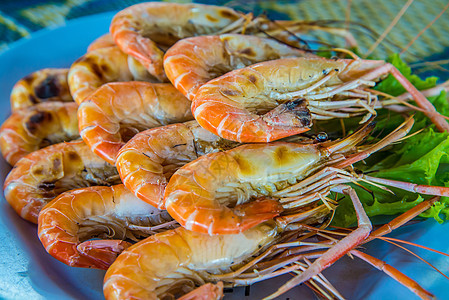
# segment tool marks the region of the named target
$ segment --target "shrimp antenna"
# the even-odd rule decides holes
[[[299,49],[306,50],[310,49],[310,47],[307,41],[301,38],[294,33],[289,30],[275,21],[268,17],[268,16],[265,11],[259,16],[266,19],[270,22],[289,34],[289,36],[293,37],[295,39],[300,43],[304,44],[306,48],[306,49],[299,47]],[[258,29],[269,37],[281,42],[289,46],[292,46],[287,43],[283,41],[281,41],[277,38],[272,36],[262,29],[263,28],[258,27]]]
[[[444,277],[449,280],[449,277],[446,275],[436,267],[426,260],[420,256],[409,249],[396,243],[389,239],[387,239],[383,237],[376,237],[379,239],[383,240],[396,246],[411,254],[431,267],[436,271],[442,275]],[[415,246],[419,247],[420,246],[416,244]],[[433,249],[430,250],[433,251]],[[446,256],[448,255],[446,254],[445,254]],[[427,249],[428,250],[431,248]]]

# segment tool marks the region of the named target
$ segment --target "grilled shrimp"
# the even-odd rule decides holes
[[[121,183],[116,168],[107,163],[92,152],[89,147],[81,140],[71,142],[55,144],[31,153],[22,158],[14,167],[5,179],[4,188],[4,194],[7,201],[21,217],[33,223],[37,223],[39,213],[43,206],[61,193],[71,189],[85,187],[95,185],[108,185]]]
[[[110,29],[112,36],[118,46],[126,53],[133,56],[143,64],[151,74],[160,80],[167,80],[163,69],[163,52],[158,45],[170,46],[180,39],[197,35],[203,35],[217,33],[239,20],[243,20],[241,14],[229,8],[198,4],[187,4],[167,3],[147,2],[128,7],[116,14],[112,21]]]
[[[94,91],[102,85],[109,82],[126,81],[138,80],[145,81],[152,81],[153,79],[141,64],[133,58],[125,54],[115,45],[110,47],[97,49],[89,52],[74,62],[69,70],[68,80],[70,91],[75,101],[79,104]]]
[[[0,127],[0,148],[3,156],[8,163],[13,165],[21,158],[29,153],[52,144],[73,140],[79,138],[77,111],[78,105],[73,102],[49,102],[41,103],[15,111]]]
[[[339,141],[305,145],[305,144],[279,142],[267,144],[247,144],[222,152],[208,154],[178,169],[172,176],[165,190],[164,204],[171,216],[187,229],[207,234],[227,234],[241,232],[278,215],[287,216],[303,213],[303,205],[315,204],[325,198],[335,184],[369,178],[367,176],[353,173],[347,167],[402,137],[407,133],[413,124],[413,119],[409,119],[396,130],[378,143],[369,146],[364,146],[366,150],[357,153],[357,146],[373,128],[373,124],[366,124],[353,134]],[[438,194],[447,193],[448,188],[435,187],[429,192]],[[385,181],[381,184],[397,186],[393,183]],[[331,208],[333,200],[329,201]],[[403,186],[399,188],[408,189]]]
[[[164,57],[164,67],[166,74],[169,79],[175,86],[179,90],[187,97],[192,100],[200,86],[212,79],[220,76],[230,71],[248,66],[259,62],[287,57],[314,57],[315,55],[302,50],[290,47],[273,39],[236,34],[226,34],[217,36],[203,36],[184,39],[179,41],[168,50]]]
[[[350,136],[340,141],[309,145],[281,143],[243,145],[227,151],[205,155],[179,169],[171,178],[165,192],[165,206],[170,215],[186,229],[209,235],[244,233],[273,218],[283,229],[294,223],[311,224],[310,218],[322,217],[334,209],[339,202],[329,197],[330,192],[341,193],[349,196],[356,211],[358,228],[336,244],[317,259],[303,272],[289,281],[275,293],[271,299],[318,274],[328,266],[360,244],[369,236],[372,226],[354,189],[344,183],[360,180],[399,188],[412,192],[440,196],[449,196],[449,188],[414,184],[378,178],[355,173],[351,167],[353,163],[366,158],[376,151],[404,137],[413,125],[413,119],[409,118],[394,131],[377,143],[367,146],[361,151],[354,149],[367,135],[373,128],[372,123],[367,124]]]
[[[178,168],[199,157],[208,153],[222,151],[236,147],[241,144],[221,138],[200,127],[196,121],[190,121],[184,123],[174,124],[147,130],[137,134],[122,147],[117,156],[116,165],[123,182],[127,188],[131,190],[139,198],[159,208],[164,209],[163,198],[165,188],[171,176]],[[315,137],[297,136],[289,137],[290,142],[312,143],[325,140],[327,137],[319,134]]]
[[[10,99],[12,111],[31,106],[41,102],[54,101],[71,102],[73,99],[70,93],[67,81],[68,69],[58,69],[48,68],[33,72],[20,80],[15,84],[12,90]]]
[[[245,15],[230,8],[203,4],[187,4],[148,2],[131,6],[119,12],[113,19],[110,29],[113,38],[118,46],[126,53],[133,56],[143,64],[152,75],[162,81],[166,79],[163,68],[163,46],[168,48],[179,40],[189,37],[203,35],[213,35],[227,33],[237,33],[269,35],[284,42],[291,43],[301,47],[293,33],[301,33],[319,29],[345,36],[347,40],[353,42],[353,38],[348,31],[335,28],[319,26],[319,22],[310,23],[299,21],[272,21],[264,17],[253,18],[252,14]]]
[[[372,109],[380,104],[371,94],[362,89],[367,86],[373,86],[381,75],[391,72],[412,95],[417,103],[441,131],[449,129],[449,123],[436,112],[432,104],[391,65],[383,61],[355,60],[345,59],[331,60],[323,58],[286,58],[256,64],[248,67],[233,71],[210,81],[199,89],[192,103],[192,113],[202,127],[224,138],[241,142],[269,142],[289,135],[296,134],[309,130],[313,119],[346,118],[366,113],[368,117],[377,113]]]
[[[40,70],[36,71],[19,80],[13,87],[10,98],[12,111],[39,103],[44,102],[53,101],[72,102],[73,98],[69,91],[68,78],[69,69],[61,68],[62,69],[50,68]],[[105,34],[90,44],[87,51],[89,52],[97,49],[115,46],[115,44],[110,34]]]
[[[344,298],[322,277],[312,277],[315,263],[340,247],[341,242],[333,238],[329,238],[326,234],[336,232],[297,223],[293,219],[288,226],[278,218],[258,225],[248,230],[238,234],[211,236],[190,231],[182,227],[152,236],[134,245],[123,252],[110,267],[106,273],[103,287],[105,299],[172,299],[185,293],[199,285],[202,287],[186,295],[188,299],[215,299],[217,290],[223,287],[230,287],[246,285],[292,272],[300,274],[297,278],[307,274],[315,286],[339,299]],[[358,250],[351,250],[352,254],[364,260],[383,271],[416,294],[424,299],[432,299],[433,295],[425,290],[416,282],[391,266]],[[372,233],[362,244],[392,231],[429,208],[439,197],[435,197],[420,204]],[[287,291],[292,285],[288,283],[268,298],[272,299]],[[314,238],[317,233],[322,240],[318,241]],[[318,217],[316,213],[316,222],[323,222]],[[341,240],[348,240],[352,233]],[[310,259],[317,259],[311,266]],[[207,292],[216,292],[208,296]],[[216,286],[209,284],[219,282]],[[334,255],[335,261],[338,255]]]
[[[133,135],[146,129],[161,126],[172,123],[182,122],[193,119],[190,109],[190,102],[177,90],[170,84],[166,83],[156,84],[141,82],[121,82],[105,84],[98,89],[81,103],[78,112],[80,135],[94,152],[111,164],[115,164],[116,157],[119,150]]]
[[[90,187],[68,191],[60,195],[43,208],[39,215],[38,230],[39,238],[48,253],[69,266],[107,269],[119,253],[132,244],[123,240],[128,239],[136,241],[142,238],[174,227],[175,223],[166,211],[161,211],[138,199],[121,184],[112,187],[98,186]],[[83,242],[92,238],[106,239]]]
[[[213,282],[214,274],[226,269],[233,264],[237,265],[243,262],[263,246],[271,243],[277,239],[277,227],[272,224],[264,224],[239,234],[219,236],[210,236],[189,231],[181,227],[173,230],[151,236],[129,248],[119,256],[106,272],[103,288],[106,299],[172,299],[192,290],[197,285],[202,285],[208,282]],[[195,299],[205,299],[200,297]]]
[[[165,188],[171,175],[180,167],[187,163],[196,159],[204,154],[229,149],[235,147],[240,144],[223,139],[200,127],[196,120],[183,123],[168,125],[167,126],[150,129],[137,134],[123,146],[117,157],[116,165],[125,186],[133,192],[138,197],[156,207],[163,208],[163,196]]]
[[[87,52],[90,52],[101,48],[105,48],[113,46],[117,46],[109,33],[106,33],[93,41],[88,47]]]

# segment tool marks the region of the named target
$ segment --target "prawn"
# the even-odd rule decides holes
[[[368,157],[373,153],[405,136],[413,125],[413,119],[409,118],[394,131],[378,142],[359,152],[353,148],[362,141],[373,128],[371,123],[363,125],[361,129],[343,140],[312,145],[281,143],[244,145],[224,152],[208,154],[186,165],[175,172],[165,190],[165,207],[172,217],[188,230],[210,235],[244,233],[264,222],[273,218],[286,226],[294,221],[303,224],[310,224],[310,218],[316,218],[320,208],[330,213],[339,203],[327,196],[332,192],[348,195],[351,199],[357,215],[358,228],[336,244],[317,259],[301,274],[288,282],[274,297],[318,274],[328,266],[360,244],[370,234],[372,226],[353,188],[344,183],[362,181],[397,187],[411,192],[441,196],[449,195],[449,188],[413,184],[356,174],[350,167],[354,163]],[[213,176],[203,176],[208,173]]]
[[[192,103],[192,113],[201,126],[224,138],[241,142],[267,142],[309,130],[313,119],[347,118],[366,112],[368,117],[377,113],[372,109],[379,104],[376,97],[362,89],[366,86],[373,86],[381,76],[390,73],[403,85],[440,131],[449,130],[449,123],[438,113],[430,102],[392,65],[379,60],[343,59],[332,60],[323,58],[285,58],[260,63],[230,72],[203,85],[196,94]]]
[[[328,236],[334,232],[298,223],[294,220],[288,225],[275,219],[258,225],[246,231],[236,234],[212,236],[191,231],[181,227],[151,236],[127,249],[117,258],[107,271],[104,280],[103,290],[106,299],[163,299],[167,297],[173,298],[200,286],[202,287],[189,293],[201,298],[209,289],[214,287],[213,283],[217,283],[216,287],[231,287],[248,285],[291,272],[306,273],[309,265],[300,261],[322,257],[325,250],[333,248],[337,239]],[[416,282],[387,264],[378,264],[380,260],[355,250],[353,254],[376,266],[421,297],[430,298],[434,295],[425,290]],[[396,218],[388,224],[372,233],[365,242],[388,233],[429,208],[439,197],[434,197]],[[315,285],[319,285],[338,298],[343,298],[322,275],[311,278]],[[318,241],[312,238],[318,235],[322,239]],[[318,218],[314,221],[324,221]],[[206,282],[210,285],[205,287]]]
[[[240,145],[239,143],[223,139],[202,128],[196,121],[191,121],[183,123],[174,124],[146,130],[137,134],[122,147],[117,155],[116,166],[119,172],[121,178],[126,187],[142,200],[147,202],[156,207],[163,209],[163,197],[165,188],[172,174],[179,168],[187,163],[196,159],[203,155],[210,153],[231,149]],[[326,140],[328,136],[318,133],[315,138],[303,136],[293,136],[288,139],[292,142],[310,143]]]
[[[69,69],[65,68],[46,68],[34,72],[21,79],[15,84],[12,90],[10,99],[12,111],[39,103],[50,101],[55,101],[70,102],[74,101],[70,92],[68,82],[68,78]],[[88,52],[98,49],[113,46],[115,45],[110,34],[105,34],[91,43],[88,49]]]
[[[44,102],[15,111],[0,127],[0,149],[4,158],[9,164],[14,165],[21,158],[27,154],[49,145],[79,138],[77,111],[78,105],[73,102]]]
[[[210,80],[233,70],[245,67],[259,62],[288,57],[315,57],[315,55],[299,49],[291,47],[272,39],[238,34],[224,34],[216,36],[203,36],[187,38],[179,41],[168,49],[164,57],[164,67],[167,77],[175,86],[179,90],[188,98],[192,101],[197,91],[202,85]]]
[[[4,184],[4,192],[5,198],[17,213],[23,218],[33,223],[37,223],[38,219],[38,215],[43,206],[60,194],[68,190],[95,185],[108,185],[121,183],[118,173],[116,168],[107,163],[92,152],[88,146],[81,140],[55,144],[28,154],[19,161],[10,172],[6,178]]]
[[[101,48],[105,48],[113,46],[117,46],[109,33],[107,33],[101,36],[96,39],[90,44],[89,45],[87,49],[87,52],[90,52]]]
[[[34,72],[19,80],[14,86],[11,92],[10,100],[11,104],[11,108],[13,112],[19,109],[31,106],[42,102],[53,101],[72,102],[73,100],[69,90],[67,79],[69,69],[46,68]]]
[[[151,204],[156,207],[163,209],[163,196],[165,188],[171,175],[180,167],[204,154],[229,149],[240,144],[223,139],[200,127],[196,121],[190,121],[184,123],[174,124],[146,130],[137,134],[122,147],[117,156],[116,165],[125,186],[142,200]]]
[[[87,97],[103,84],[110,82],[139,80],[142,81],[155,81],[138,61],[122,52],[116,45],[111,47],[101,48],[93,50],[87,53],[74,62],[70,68],[68,79],[69,88],[74,100],[79,104]]]
[[[331,28],[305,22],[297,21],[272,21],[262,16],[254,18],[251,13],[246,15],[227,7],[201,4],[187,4],[152,2],[145,2],[128,7],[116,14],[111,22],[110,31],[116,44],[126,53],[138,59],[152,75],[162,81],[167,80],[163,68],[163,58],[164,52],[162,48],[168,48],[179,40],[189,37],[203,35],[214,35],[226,33],[239,33],[264,35],[268,34],[273,37],[289,43],[296,42],[291,40],[293,33],[319,29],[337,34],[341,34],[351,41],[355,40],[348,31]]]
[[[90,187],[68,191],[60,195],[44,207],[39,215],[38,228],[38,236],[47,252],[60,261],[70,266],[107,269],[119,253],[132,244],[124,239],[129,239],[135,242],[152,234],[166,230],[176,225],[166,211],[159,210],[137,198],[121,184],[109,187],[105,186]],[[104,239],[88,242],[82,243],[92,238],[99,238]]]
[[[110,163],[115,164],[117,154],[121,147],[135,134],[146,129],[161,126],[172,123],[182,122],[193,119],[190,109],[190,102],[177,90],[171,84],[165,83],[154,84],[145,82],[118,82],[103,85],[81,103],[78,110],[79,130],[82,137],[95,153]]]
[[[354,174],[348,167],[406,135],[413,124],[413,118],[410,118],[389,135],[375,144],[364,146],[366,149],[357,153],[357,144],[367,137],[374,127],[373,123],[366,123],[357,131],[344,139],[314,144],[306,144],[279,142],[264,144],[246,144],[226,151],[204,155],[178,169],[172,176],[165,190],[164,204],[171,216],[187,229],[207,234],[228,234],[242,232],[256,225],[279,215],[287,216],[299,213],[303,210],[300,206],[323,201],[335,184],[367,179],[366,175]],[[444,187],[433,187],[430,191],[438,194],[447,193],[448,189]],[[386,180],[380,184],[396,186],[394,182]]]

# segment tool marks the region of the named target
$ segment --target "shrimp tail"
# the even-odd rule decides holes
[[[218,282],[217,284],[208,283],[201,286],[187,294],[179,298],[179,300],[197,300],[222,299],[224,295],[223,294],[223,284],[222,282]]]
[[[77,245],[77,249],[84,257],[88,257],[90,260],[95,261],[95,265],[102,269],[107,270],[112,263],[116,260],[117,256],[133,244],[122,240],[90,240]]]

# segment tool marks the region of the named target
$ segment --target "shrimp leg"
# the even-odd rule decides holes
[[[402,273],[395,268],[376,258],[360,251],[356,250],[351,250],[350,253],[356,256],[370,264],[376,268],[382,271],[406,287],[422,299],[434,299],[434,295],[425,290],[415,281]]]
[[[361,79],[368,80],[372,80],[389,73],[395,77],[403,87],[407,90],[417,103],[419,107],[423,108],[425,113],[441,132],[449,131],[449,124],[442,116],[438,114],[434,106],[426,99],[422,93],[417,90],[415,86],[414,86],[406,79],[404,75],[397,70],[392,64],[386,63],[388,64],[378,67],[370,72],[361,77]]]
[[[357,215],[358,224],[358,228],[340,241],[310,265],[304,272],[290,280],[282,286],[274,293],[264,299],[274,299],[294,287],[308,280],[318,274],[359,244],[364,240],[365,240],[372,230],[372,225],[354,189],[348,186],[343,185],[339,185],[331,189],[334,191],[348,195],[351,199]]]

